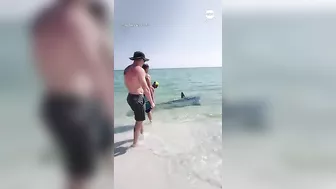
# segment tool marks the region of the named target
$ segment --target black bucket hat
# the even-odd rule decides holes
[[[140,51],[136,51],[135,53],[134,51],[133,57],[130,57],[130,60],[135,60],[142,59],[146,62],[150,60],[146,58],[144,53]]]

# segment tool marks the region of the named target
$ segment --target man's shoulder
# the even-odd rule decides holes
[[[56,5],[54,4],[53,4],[46,7],[45,7],[38,12],[34,18],[33,21],[32,25],[34,30],[37,30],[43,28],[47,24],[49,23],[51,18],[52,18],[54,14],[56,9]]]
[[[135,73],[138,77],[145,78],[145,74],[146,74],[144,70],[141,66],[135,66],[134,69]]]
[[[36,32],[37,32],[42,29],[47,21],[47,20],[49,17],[49,12],[47,10],[43,10],[43,11],[38,13],[33,20],[32,27],[33,31]]]
[[[131,66],[132,65],[128,65],[124,70],[124,75],[128,72]]]
[[[134,72],[136,74],[142,74],[140,75],[144,74],[145,74],[145,73],[142,67],[140,66],[133,66],[132,64],[128,66],[124,69],[124,75],[129,71],[130,71],[131,68],[133,73]]]
[[[144,69],[140,66],[135,66],[134,68],[136,72],[141,73],[145,73]]]

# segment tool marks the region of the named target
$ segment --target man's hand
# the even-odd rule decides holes
[[[151,108],[153,109],[155,107],[155,103],[153,103],[155,102],[151,103]]]

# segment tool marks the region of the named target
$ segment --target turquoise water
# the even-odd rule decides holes
[[[150,74],[152,78],[152,82],[158,81],[160,85],[155,91],[156,104],[163,103],[172,100],[180,98],[180,93],[183,91],[186,96],[201,96],[201,102],[202,106],[196,107],[187,107],[185,108],[196,113],[193,116],[198,119],[207,118],[216,121],[221,121],[222,84],[222,72],[221,68],[182,68],[180,69],[161,69],[151,70]],[[124,85],[123,75],[123,71],[115,71],[115,79],[114,83],[115,89],[115,109],[116,121],[118,122],[126,118],[125,116],[127,111],[129,111],[129,107],[126,101],[127,91]],[[157,114],[171,114],[171,111],[182,111],[186,110],[182,108],[178,110],[157,110]]]
[[[161,84],[155,91],[155,97],[157,106],[153,112],[153,123],[149,124],[147,119],[145,122],[145,147],[156,155],[168,160],[172,174],[187,178],[193,183],[201,182],[207,184],[211,188],[221,188],[221,172],[222,158],[221,154],[222,138],[221,114],[222,110],[222,68],[184,68],[182,69],[164,69],[150,70],[152,81],[157,81]],[[126,101],[127,91],[124,85],[123,76],[123,71],[115,71],[115,134],[117,139],[120,128],[131,128],[134,124],[134,117],[126,115],[130,110]],[[174,108],[160,108],[159,104],[179,98],[182,90],[186,96],[201,96],[201,106],[190,106]],[[127,138],[132,138],[132,135],[128,135]]]

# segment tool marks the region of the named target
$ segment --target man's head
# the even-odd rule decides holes
[[[139,51],[135,51],[137,52],[134,52],[133,57],[130,57],[130,60],[133,60],[135,64],[142,66],[145,62],[149,61],[150,60],[146,58],[144,53]]]
[[[156,89],[157,87],[158,89],[159,83],[160,82],[154,81],[152,86],[154,86],[152,87]]]
[[[147,64],[143,64],[142,68],[144,69],[147,74],[149,71],[149,65]]]

